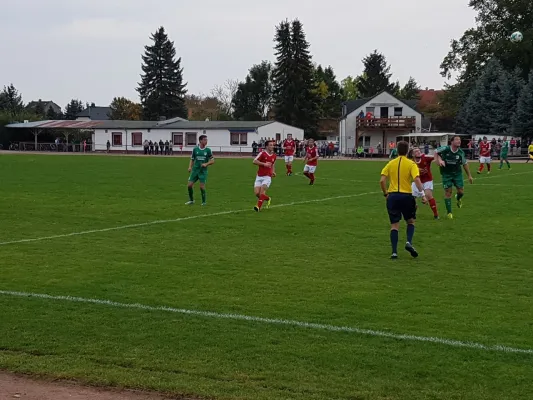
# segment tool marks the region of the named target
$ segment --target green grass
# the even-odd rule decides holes
[[[0,245],[0,289],[80,297],[320,323],[533,349],[533,270],[530,246],[533,167],[516,163],[511,171],[495,171],[466,187],[463,210],[454,209],[455,220],[433,221],[429,207],[420,207],[415,243],[422,256],[413,261],[403,250],[398,261],[389,261],[388,224],[383,197],[379,193],[281,207],[254,214],[253,183],[255,172],[250,160],[219,159],[209,172],[208,207],[186,207],[187,160],[178,158],[19,156],[1,156],[2,181],[0,242],[12,241],[249,208],[250,211],[32,242]],[[499,399],[530,399],[533,392],[533,355],[498,352],[356,334],[98,305],[0,295],[0,369],[77,380],[91,384],[121,386],[226,399]],[[302,176],[276,177],[270,191],[275,205],[379,191],[380,162],[331,161],[319,164],[316,186],[310,187]],[[442,189],[436,185],[436,197],[443,215]]]

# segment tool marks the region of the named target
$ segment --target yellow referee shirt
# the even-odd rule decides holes
[[[388,193],[399,193],[412,194],[412,181],[419,176],[419,170],[417,164],[413,161],[404,156],[399,156],[399,157],[387,163],[381,172],[381,175],[387,177],[389,182]]]
[[[533,153],[533,143],[528,146],[528,151],[529,153]]]

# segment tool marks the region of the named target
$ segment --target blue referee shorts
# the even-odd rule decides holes
[[[400,222],[402,218],[406,221],[410,219],[416,219],[416,201],[412,194],[404,193],[390,193],[387,198],[387,209],[391,225]]]

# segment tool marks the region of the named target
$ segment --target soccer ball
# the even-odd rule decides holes
[[[511,42],[517,43],[522,41],[523,39],[523,35],[521,32],[517,31],[513,33],[512,33],[510,37]]]

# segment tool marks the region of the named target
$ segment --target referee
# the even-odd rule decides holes
[[[406,157],[409,149],[409,144],[404,141],[400,141],[397,145],[398,157],[388,163],[381,172],[380,186],[386,199],[387,209],[391,225],[390,238],[392,249],[391,259],[398,259],[397,249],[399,233],[398,233],[400,222],[403,217],[407,223],[407,241],[404,248],[410,253],[412,257],[418,257],[418,253],[412,244],[415,229],[416,211],[416,201],[412,194],[412,182],[414,181],[419,191],[424,194],[423,186],[420,180],[418,167],[415,162]],[[386,186],[387,179],[389,183],[388,190]],[[422,199],[425,201],[425,194]]]

